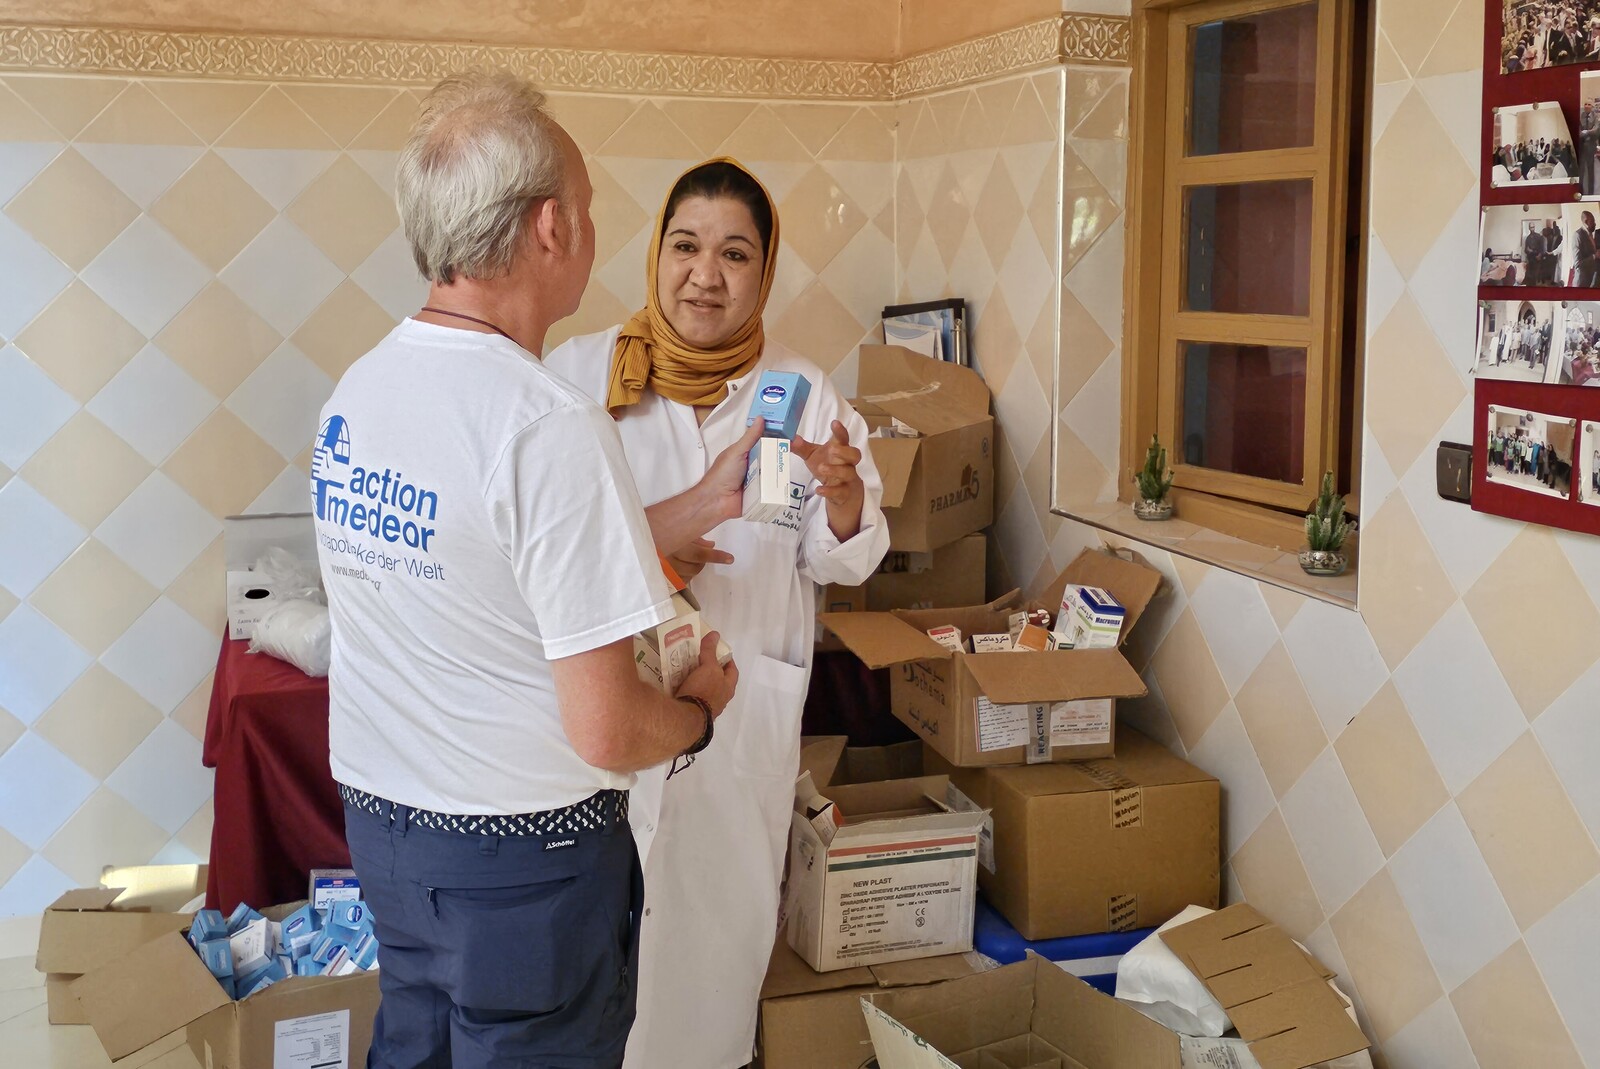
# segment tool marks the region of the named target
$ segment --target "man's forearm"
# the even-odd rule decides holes
[[[675,555],[721,522],[701,488],[696,486],[676,496],[647,507],[645,511],[656,548],[665,556]]]

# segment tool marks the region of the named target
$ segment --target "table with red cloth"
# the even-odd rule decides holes
[[[310,868],[349,866],[349,855],[344,836],[343,807],[330,771],[328,732],[329,689],[326,678],[311,678],[294,666],[268,655],[248,653],[248,642],[224,639],[217,664],[203,748],[203,764],[216,770],[207,906],[229,913],[240,900],[256,908],[305,898]]]

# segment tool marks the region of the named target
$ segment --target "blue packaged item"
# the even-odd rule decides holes
[[[332,927],[319,934],[315,937],[309,949],[307,956],[321,966],[326,966],[335,958],[340,950],[348,944],[334,936]]]
[[[229,941],[225,936],[201,941],[195,948],[201,959],[211,974],[218,979],[231,978],[234,972],[233,958]]]
[[[192,920],[188,936],[190,944],[197,949],[202,942],[217,938],[225,938],[228,933],[227,922],[218,910],[202,909],[197,912]]]
[[[229,936],[236,934],[254,920],[263,919],[261,914],[241,901],[227,919],[226,926]]]
[[[351,948],[351,958],[362,970],[371,970],[377,963],[379,943],[373,933],[364,933],[361,937]]]
[[[759,420],[763,422],[763,437],[792,439],[797,435],[801,416],[810,391],[810,382],[803,374],[768,370],[762,373],[757,383],[746,426]]]
[[[302,907],[283,920],[280,929],[280,940],[282,949],[292,957],[298,957],[308,949],[314,937],[322,927],[317,912],[307,905]]]
[[[330,919],[331,923],[353,930],[359,929],[370,919],[370,912],[365,902],[359,899],[351,901],[341,901],[333,903],[330,909]]]
[[[249,976],[238,982],[237,998],[242,999],[288,977],[289,973],[275,961],[264,968],[256,970]]]
[[[1068,971],[1108,995],[1114,995],[1117,965],[1122,956],[1153,932],[1154,928],[1035,941],[1027,941],[980,895],[977,900],[973,938],[975,950],[1003,964],[1009,964],[1024,960],[1028,949],[1061,965]]]
[[[294,976],[315,976],[322,975],[323,966],[308,955],[294,961]]]

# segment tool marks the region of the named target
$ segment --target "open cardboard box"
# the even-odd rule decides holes
[[[177,912],[205,890],[209,870],[203,865],[147,866],[107,874],[112,886],[68,891],[46,908],[42,917],[35,968],[46,975],[48,1018],[51,1024],[85,1024],[89,1022],[80,1004],[70,991],[70,984],[80,975],[104,965],[166,933],[184,930],[191,924],[192,914]]]
[[[785,927],[788,943],[810,967],[822,972],[971,951],[977,883],[975,853],[985,814],[955,812],[945,805],[949,778],[938,776],[816,788],[809,775],[800,776],[791,827]]]
[[[70,986],[107,1054],[116,1064],[139,1065],[151,1054],[187,1044],[199,1062],[211,1069],[273,1069],[301,1064],[289,1056],[320,1052],[305,1065],[329,1064],[353,1068],[364,1064],[380,993],[376,970],[335,977],[291,977],[237,1001],[230,998],[187,942],[182,931],[171,930],[86,973]],[[280,921],[306,903],[299,902],[262,909],[263,916]]]
[[[889,525],[891,549],[927,553],[991,524],[994,510],[994,422],[990,412],[990,393],[983,379],[972,369],[930,358],[898,345],[861,345],[859,355],[859,397],[852,402],[873,431],[899,421],[917,430],[919,438],[871,438],[868,444],[883,485],[882,506]]]
[[[872,1048],[859,1002],[863,994],[928,985],[975,974],[993,966],[991,962],[974,953],[956,954],[819,973],[810,967],[779,937],[761,990],[756,1065],[760,1069],[861,1069],[872,1058]]]
[[[927,754],[927,771],[950,775],[953,807],[990,813],[980,846],[978,880],[987,900],[1029,941],[1152,927],[1167,921],[1191,904],[1216,908],[1220,891],[1220,785],[1214,777],[1184,761],[1136,731],[1125,729],[1119,736],[1116,756],[1094,761],[957,770],[936,754]]]
[[[933,627],[952,623],[965,634],[1007,632],[1009,613],[1025,606],[1017,591],[986,605],[955,609],[825,613],[820,621],[870,668],[898,667],[891,679],[891,711],[945,759],[958,768],[1109,757],[1114,751],[1114,699],[1144,695],[1147,687],[1119,650],[1063,650],[1040,652],[955,653],[942,647],[925,633]],[[1128,610],[1120,638],[1124,643],[1160,586],[1161,574],[1141,562],[1087,549],[1061,574],[1041,598],[1025,607],[1057,610],[1067,584],[1098,586],[1111,592]]]

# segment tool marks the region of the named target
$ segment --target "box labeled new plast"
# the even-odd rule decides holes
[[[798,435],[802,413],[810,391],[810,381],[800,373],[767,370],[762,372],[757,384],[746,426],[759,420],[763,423],[763,436],[791,440]]]
[[[230,640],[245,640],[253,637],[255,624],[290,591],[279,591],[271,580],[254,568],[268,549],[281,548],[297,561],[305,564],[313,575],[318,573],[318,561],[312,515],[308,513],[263,514],[227,517],[223,522],[225,569],[225,591]]]
[[[1145,695],[1145,683],[1118,650],[1072,650],[957,653],[942,648],[925,634],[928,628],[950,624],[971,635],[1008,631],[1011,615],[1025,605],[1015,591],[988,604],[957,609],[824,614],[820,621],[870,668],[891,668],[891,711],[950,763],[960,767],[1019,764],[1031,760],[1079,760],[1111,756],[1114,742],[1114,699]],[[1114,593],[1128,610],[1124,641],[1159,588],[1161,575],[1141,562],[1086,550],[1065,570],[1039,602],[1058,606],[1062,588],[1069,582],[1102,587]]]
[[[1220,891],[1220,787],[1218,781],[1132,729],[1119,731],[1116,756],[1092,761],[968,769],[956,768],[930,749],[923,755],[927,771],[948,774],[953,787],[977,809],[988,810],[992,824],[992,854],[981,861],[977,878],[987,900],[1029,941],[1147,928],[1166,922],[1192,903],[1215,908]]]
[[[206,866],[185,865],[181,866],[149,866],[109,873],[111,879],[126,886],[69,890],[43,911],[35,969],[46,975],[48,1015],[51,1024],[83,1024],[88,1022],[77,999],[70,993],[70,984],[80,975],[105,964],[165,933],[185,930],[193,916],[178,911],[205,890],[208,874]]]
[[[859,397],[852,403],[874,432],[899,420],[917,432],[917,437],[872,437],[868,443],[883,486],[882,506],[889,526],[891,549],[926,553],[990,525],[994,511],[994,421],[990,414],[990,393],[981,376],[969,368],[929,358],[900,346],[862,345],[859,354]]]
[[[976,889],[976,849],[984,814],[956,813],[943,803],[949,780],[939,776],[817,788],[805,775],[798,786],[791,826],[786,935],[789,945],[813,968],[824,971],[970,951]]]

